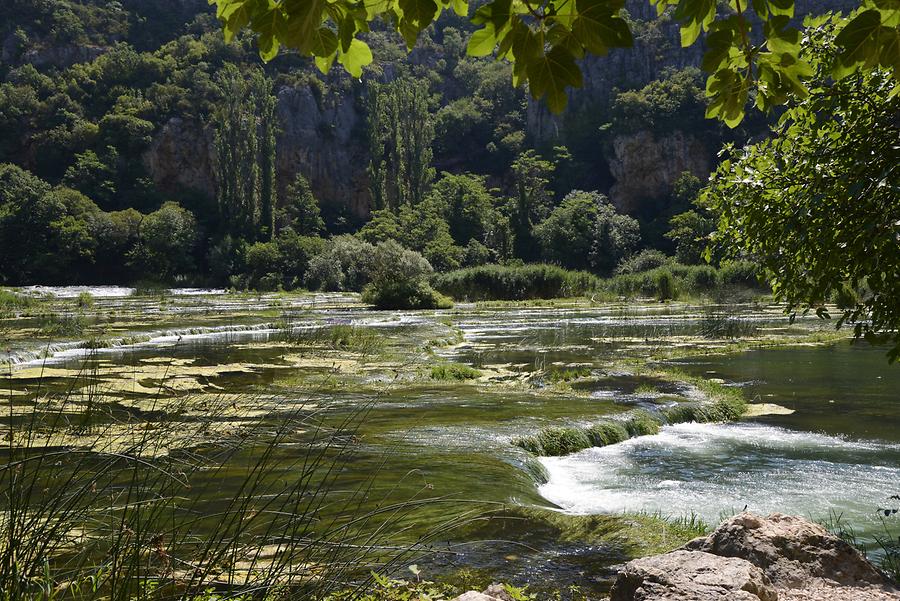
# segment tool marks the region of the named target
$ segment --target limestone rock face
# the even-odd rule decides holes
[[[213,135],[211,130],[196,122],[175,117],[170,119],[154,138],[149,149],[143,154],[143,162],[158,188],[164,193],[173,195],[184,189],[199,192],[211,198],[215,197],[216,187],[213,165]]]
[[[715,601],[777,601],[777,595],[768,579],[760,569],[745,560],[737,558],[723,558],[707,553],[678,550],[667,554],[648,557],[629,562],[620,574],[612,591],[611,601]]]
[[[353,94],[330,94],[323,98],[317,96],[309,85],[277,89],[277,117],[280,130],[277,136],[277,186],[282,194],[299,171],[306,177],[321,204],[342,207],[355,217],[368,216],[369,204],[366,170],[368,163],[365,140],[365,116],[358,110]],[[143,158],[145,166],[159,189],[168,194],[176,194],[181,190],[193,190],[213,199],[216,193],[213,135],[212,129],[197,122],[174,117],[157,134]]]
[[[657,138],[648,130],[615,138],[613,142],[613,155],[609,161],[610,171],[616,181],[610,191],[610,199],[619,211],[634,212],[643,200],[663,197],[669,194],[675,181],[681,173],[687,171],[702,179],[707,177],[711,169],[711,153],[704,143],[695,136],[677,130]]]
[[[277,140],[277,164],[279,189],[283,190],[300,171],[308,179],[313,190],[323,205],[344,205],[354,216],[365,217],[369,211],[369,197],[366,172],[368,161],[365,128],[365,114],[358,106],[353,94],[329,94],[322,96],[315,94],[310,86],[284,87],[278,93],[277,113],[281,130]]]

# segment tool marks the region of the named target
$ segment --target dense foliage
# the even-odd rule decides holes
[[[706,89],[711,101],[707,115],[718,117],[733,127],[742,121],[752,88],[757,106],[764,109],[784,103],[791,94],[807,95],[803,80],[811,76],[813,71],[800,52],[801,32],[789,24],[794,14],[794,0],[762,0],[724,5],[703,0],[650,0],[661,16],[672,6],[671,16],[679,22],[682,46],[692,45],[707,31],[702,67],[709,73]],[[552,111],[559,112],[567,105],[567,87],[582,87],[582,72],[576,61],[587,54],[604,55],[611,48],[632,46],[632,27],[621,11],[625,1],[603,2],[599,0],[493,0],[476,6],[470,21],[480,28],[471,37],[466,50],[473,56],[495,55],[513,63],[512,82],[517,85],[526,81],[534,99],[544,98]],[[378,18],[403,35],[408,49],[415,47],[419,34],[447,9],[465,18],[471,12],[467,0],[382,0],[362,6],[351,0],[328,2],[260,2],[256,0],[215,0],[227,40],[248,25],[258,34],[259,53],[265,61],[276,57],[282,45],[314,58],[319,68],[326,72],[336,60],[355,78],[374,60],[370,48],[361,37]],[[839,53],[829,72],[836,78],[846,77],[862,66],[892,69],[894,82],[900,77],[900,20],[896,3],[886,0],[864,0],[858,12],[837,22]]]
[[[810,42],[809,53],[818,73],[808,97],[797,99],[773,129],[773,136],[747,148],[730,150],[730,158],[722,163],[705,200],[720,215],[718,237],[732,253],[751,256],[768,270],[775,295],[794,310],[827,312],[823,304],[848,285],[852,289],[867,288],[868,294],[854,302],[843,302],[841,321],[856,323],[856,333],[876,340],[878,332],[886,332],[893,342],[892,359],[900,358],[900,306],[896,292],[900,274],[900,114],[900,100],[891,74],[878,70],[834,81],[828,76],[841,57],[835,58],[834,22],[827,22]]]
[[[0,72],[0,161],[10,182],[0,206],[4,222],[0,243],[17,253],[0,266],[0,281],[6,284],[159,281],[273,289],[303,286],[361,290],[365,282],[347,273],[347,261],[336,258],[347,239],[332,244],[329,239],[350,232],[373,244],[392,240],[424,256],[437,272],[496,263],[546,261],[572,268],[607,272],[637,247],[638,227],[592,191],[597,208],[575,218],[570,190],[608,188],[610,180],[597,180],[595,145],[630,131],[632,108],[702,113],[693,70],[666,72],[665,79],[684,83],[666,95],[669,85],[615,91],[615,119],[574,153],[563,147],[544,147],[526,131],[524,94],[507,86],[510,65],[465,56],[466,38],[473,28],[463,19],[447,17],[420,38],[420,55],[407,61],[390,31],[371,31],[366,40],[379,60],[376,76],[361,83],[320,76],[300,57],[284,56],[262,69],[246,35],[227,45],[203,3],[182,2],[170,15],[150,19],[158,5],[127,2],[121,9],[90,1],[55,0],[39,6],[24,1],[5,5],[1,34],[18,45],[6,45]],[[338,97],[365,116],[354,129],[373,213],[348,213],[344,200],[320,202],[321,180],[313,182],[306,170],[320,158],[309,156],[301,166],[279,153],[286,124],[280,110],[282,93],[309,90],[319,102]],[[597,243],[605,235],[593,213],[630,227],[627,245]],[[161,180],[159,161],[170,160],[184,176]],[[569,231],[574,219],[585,227]]]

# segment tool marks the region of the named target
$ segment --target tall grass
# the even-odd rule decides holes
[[[599,280],[591,273],[580,271],[570,271],[557,266],[544,264],[529,264],[519,266],[487,265],[469,268],[433,275],[431,282],[435,289],[456,299],[473,301],[486,300],[513,300],[544,299],[580,296],[596,288]]]
[[[376,567],[390,567],[428,541],[426,536],[400,548],[381,545],[387,536],[403,532],[410,512],[433,500],[422,496],[400,500],[375,488],[376,471],[346,486],[340,475],[357,453],[356,427],[366,418],[370,404],[336,417],[303,402],[259,418],[235,410],[260,406],[254,397],[204,399],[202,409],[192,409],[188,398],[180,411],[154,409],[122,413],[96,398],[97,390],[82,393],[73,382],[72,390],[58,398],[40,396],[26,412],[10,398],[3,426],[6,442],[0,452],[0,600],[48,601],[62,598],[115,600],[197,598],[274,598],[321,599],[338,590],[363,590]]]
[[[357,352],[364,354],[375,354],[382,350],[385,344],[385,339],[383,334],[374,329],[344,324],[309,327],[298,327],[289,322],[282,322],[278,337],[281,341],[294,345],[304,347],[323,347],[335,350],[345,350]]]
[[[11,290],[0,288],[0,318],[29,308],[37,304],[37,300],[31,297],[19,294]]]

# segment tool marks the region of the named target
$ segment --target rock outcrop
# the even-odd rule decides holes
[[[731,601],[777,601],[777,595],[771,583],[762,570],[742,559],[721,557],[707,553],[679,550],[667,554],[639,559],[628,563],[620,574],[611,601],[671,601],[691,599],[698,601],[717,601],[727,599]]]
[[[353,94],[330,93],[321,98],[309,84],[294,87],[285,86],[277,90],[277,111],[279,130],[277,137],[277,185],[282,194],[299,171],[305,176],[323,206],[342,207],[353,216],[364,217],[370,212],[366,170],[368,161],[364,130],[366,117],[358,108]],[[155,185],[166,194],[175,195],[184,190],[192,190],[214,199],[216,192],[212,127],[196,121],[173,117],[156,134],[142,160]]]
[[[774,514],[766,517],[742,513],[724,522],[710,535],[690,542],[681,549],[669,553],[630,561],[621,571],[611,591],[611,601],[702,601],[713,600],[758,601],[900,601],[900,591],[850,544],[831,534],[821,526],[799,517]]]
[[[513,601],[512,597],[507,593],[503,585],[494,583],[482,592],[473,591],[469,591],[451,600],[452,601]]]
[[[201,193],[210,198],[216,197],[216,186],[213,168],[213,136],[211,130],[197,122],[174,117],[170,119],[154,138],[149,149],[143,155],[144,165],[159,190],[170,195],[174,195],[183,190],[190,190]]]
[[[673,184],[683,172],[689,172],[702,179],[707,178],[712,166],[712,154],[707,144],[691,134],[676,130],[670,133],[657,137],[652,132],[644,131],[616,137],[613,141],[612,155],[609,160],[610,171],[616,182],[611,188],[609,198],[619,211],[632,213],[638,210],[642,200],[664,197],[671,192]]]

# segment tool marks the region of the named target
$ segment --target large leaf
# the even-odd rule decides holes
[[[530,90],[534,98],[544,98],[549,109],[555,113],[562,113],[567,103],[566,87],[580,87],[582,83],[582,75],[572,55],[563,48],[555,47],[545,54],[530,60],[526,68]]]
[[[326,4],[325,0],[288,0],[284,5],[287,15],[287,21],[283,43],[288,46],[298,49],[302,54],[314,54],[318,56],[325,56],[333,52],[334,48],[329,52],[313,52],[313,48],[323,49],[329,45],[329,41],[322,39],[326,34],[319,32],[323,21],[323,13]],[[337,37],[332,33],[336,45]]]
[[[835,40],[836,44],[842,48],[834,73],[837,78],[842,78],[855,71],[859,65],[869,61],[873,56],[878,54],[877,35],[881,27],[881,15],[877,9],[870,9],[861,12],[842,28]]]
[[[362,74],[362,68],[370,64],[373,60],[372,52],[366,43],[358,39],[353,39],[347,51],[339,50],[338,55],[338,60],[351,75],[356,78],[360,78]]]
[[[578,17],[575,19],[572,30],[577,39],[582,43],[587,50],[595,54],[603,54],[611,47],[627,47],[633,44],[630,28],[625,20],[615,15],[607,3],[602,0],[577,0]]]
[[[483,28],[474,32],[470,38],[467,47],[467,55],[478,57],[486,56],[492,53],[497,44],[497,40],[493,24],[489,23]]]

